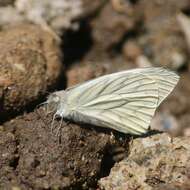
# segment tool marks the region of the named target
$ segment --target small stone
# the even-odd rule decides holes
[[[12,190],[21,190],[21,188],[16,186],[14,186],[13,185]]]
[[[171,55],[171,67],[173,70],[177,70],[183,67],[186,63],[186,58],[184,54],[182,53],[177,52],[173,52]]]
[[[127,59],[133,60],[133,61],[138,57],[140,56],[142,52],[140,48],[136,42],[134,41],[127,41],[123,46],[122,50],[124,55],[126,58]]]
[[[82,66],[83,65],[79,66],[74,66],[70,68],[71,69],[67,71],[67,81],[68,79],[67,84],[68,86],[72,86],[86,81],[91,79],[95,77],[94,72],[94,71],[91,65],[86,65]]]
[[[185,136],[190,137],[190,128],[188,128],[184,129],[184,133],[183,131],[184,135]]]
[[[146,56],[142,55],[141,55],[137,57],[136,60],[136,65],[141,68],[146,67],[151,67],[152,65],[148,58]]]
[[[168,112],[158,112],[153,118],[151,122],[151,129],[158,130],[158,131],[162,131],[170,133],[172,136],[176,136],[180,134],[181,130],[180,125],[179,127],[179,123],[175,117]]]

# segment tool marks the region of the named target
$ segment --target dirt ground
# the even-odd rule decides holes
[[[128,146],[131,141],[131,137],[105,129],[100,129],[90,125],[83,126],[70,123],[61,128],[58,138],[55,133],[60,124],[60,120],[55,120],[53,133],[51,129],[53,113],[47,115],[45,107],[34,108],[44,101],[49,93],[58,90],[113,72],[140,67],[161,66],[174,71],[180,75],[180,81],[175,89],[159,108],[151,124],[152,129],[168,132],[171,136],[190,137],[190,103],[189,99],[190,93],[190,64],[189,60],[190,46],[190,0],[184,0],[125,0],[101,0],[92,2],[88,0],[63,1],[42,1],[8,0],[0,0],[0,117],[0,189],[10,189],[14,190],[29,189],[98,189],[97,182],[101,177],[107,176],[115,161],[119,161],[128,155]]]

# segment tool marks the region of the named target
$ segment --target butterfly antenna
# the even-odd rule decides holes
[[[47,104],[49,102],[46,101],[41,103],[37,105],[36,104],[36,109],[43,105]]]

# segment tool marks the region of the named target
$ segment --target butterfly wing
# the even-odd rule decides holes
[[[146,68],[142,69],[135,69],[116,73],[97,78],[67,90],[67,101],[69,105],[69,109],[73,112],[72,119],[76,121],[112,128],[121,132],[133,134],[142,134],[146,132],[150,124],[151,119],[153,116],[157,107],[172,90],[175,86],[178,80],[177,75],[172,72],[159,68]]]
[[[158,107],[164,99],[170,94],[176,85],[179,80],[179,76],[174,72],[166,70],[168,69],[160,68],[145,68],[143,69],[142,70],[143,74],[147,75],[147,76],[156,81],[156,82],[158,86],[159,94],[159,96]]]

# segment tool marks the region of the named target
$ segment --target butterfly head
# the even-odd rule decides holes
[[[49,95],[47,99],[46,104],[47,104],[49,108],[47,108],[53,111],[56,111],[62,102],[64,102],[64,98],[65,92],[63,91],[57,91],[59,92],[55,92]]]

